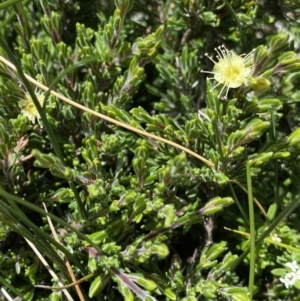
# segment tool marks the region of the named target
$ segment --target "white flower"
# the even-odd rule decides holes
[[[286,263],[286,267],[290,268],[292,272],[297,273],[295,272],[299,271],[299,267],[296,261],[294,260],[290,263],[291,262]]]
[[[36,118],[39,123],[40,116],[37,110],[29,93],[27,91],[24,96],[24,98],[19,101],[19,106],[21,109],[21,113],[25,116],[34,124],[36,124],[35,123]],[[44,99],[44,94],[43,94],[40,92],[35,92],[37,98],[41,106],[43,106],[45,98]]]
[[[246,84],[252,73],[254,68],[253,61],[253,57],[254,49],[249,54],[245,55],[238,55],[232,51],[230,51],[223,46],[216,48],[218,61],[217,62],[211,57],[206,54],[207,57],[215,64],[213,72],[207,71],[203,71],[201,72],[213,74],[215,79],[218,83],[213,88],[213,89],[219,86],[219,85],[223,85],[218,95],[219,96],[221,95],[225,88],[227,88],[225,97],[227,98],[228,92],[230,88],[236,88]]]
[[[279,279],[285,286],[288,289],[293,286],[297,280],[300,280],[300,270],[299,266],[295,260],[294,260],[290,263],[286,263],[285,266],[291,271],[286,274],[285,277],[280,277]]]

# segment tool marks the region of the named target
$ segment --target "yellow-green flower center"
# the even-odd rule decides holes
[[[244,84],[248,77],[251,75],[252,69],[247,67],[243,58],[237,55],[230,51],[225,58],[220,59],[215,65],[214,70],[214,76],[215,80],[222,84],[223,84],[230,88],[236,88]]]

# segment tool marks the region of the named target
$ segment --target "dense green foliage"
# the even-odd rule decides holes
[[[182,300],[186,301],[207,300],[299,300],[300,278],[299,208],[300,196],[300,168],[299,91],[300,59],[298,54],[300,43],[300,3],[296,0],[267,1],[233,0],[208,1],[200,0],[78,0],[32,0],[16,1],[10,0],[0,3],[0,54],[16,66],[17,71],[0,61],[0,285],[4,300],[66,300]],[[100,118],[91,112],[81,110],[30,83],[24,74],[81,105],[139,130],[135,131]],[[228,55],[233,55],[229,65],[244,73],[237,85],[218,83],[217,72],[223,73],[225,67],[217,64]],[[69,284],[86,276],[79,288],[69,287],[67,296],[61,290],[48,288]],[[32,242],[59,278],[54,278],[27,242]],[[75,279],[66,265],[65,257],[69,260]],[[166,139],[168,144],[149,134]]]

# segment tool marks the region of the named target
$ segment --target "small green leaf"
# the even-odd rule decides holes
[[[157,288],[157,284],[152,280],[151,279],[147,279],[141,274],[131,274],[127,276],[130,278],[137,282],[137,283],[145,288],[149,291],[152,291],[156,289]]]
[[[244,293],[235,293],[237,294],[233,294],[231,297],[233,301],[251,301],[249,297],[250,296],[248,296]]]
[[[286,32],[284,31],[272,37],[270,42],[270,46],[272,55],[274,55],[281,52],[282,50],[288,46],[288,41],[290,37],[290,35]]]
[[[272,274],[278,277],[280,277],[285,276],[287,272],[286,269],[282,268],[276,268],[278,269],[273,269],[271,272]]]
[[[177,297],[176,298],[176,294],[169,288],[166,288],[164,291],[165,296],[170,299],[170,300],[175,301]]]
[[[276,213],[278,208],[277,209],[277,204],[273,203],[275,204],[271,204],[269,207],[267,214],[268,219],[271,221],[274,219]]]
[[[155,245],[151,246],[151,252],[156,253],[158,257],[162,258],[162,259],[167,257],[169,254],[169,250],[166,244],[158,244],[160,245]]]
[[[100,291],[102,283],[102,275],[101,277],[100,275],[96,277],[91,284],[89,290],[89,295],[88,293],[89,298],[92,298],[97,295]]]
[[[97,245],[99,245],[108,235],[108,233],[104,230],[100,230],[102,231],[95,232],[91,234],[88,236],[90,240],[91,240]]]

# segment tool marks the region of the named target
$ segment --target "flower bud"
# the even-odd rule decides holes
[[[271,83],[268,79],[261,77],[257,78],[251,78],[249,81],[250,87],[255,91],[260,92],[264,92],[268,90],[271,84]]]

